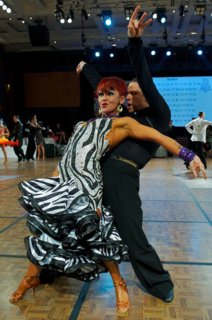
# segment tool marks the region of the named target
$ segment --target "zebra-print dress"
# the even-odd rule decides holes
[[[46,268],[60,273],[61,274],[81,280],[88,281],[98,278],[100,272],[106,271],[102,262],[104,260],[111,260],[119,262],[127,258],[128,248],[123,244],[119,235],[113,222],[113,218],[108,208],[104,208],[101,203],[102,197],[102,177],[100,163],[100,159],[109,148],[109,142],[106,136],[110,132],[112,125],[112,119],[107,118],[105,119],[99,119],[86,123],[81,122],[76,126],[73,134],[69,141],[62,159],[59,164],[59,177],[45,178],[22,182],[20,188],[23,194],[21,202],[24,207],[28,211],[27,224],[33,236],[25,237],[25,243],[28,257],[31,262],[42,268]],[[102,210],[100,219],[96,212],[97,207]]]

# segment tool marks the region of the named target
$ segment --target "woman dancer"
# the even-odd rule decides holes
[[[36,127],[35,136],[37,158],[35,159],[40,160],[45,160],[45,151],[44,144],[45,142],[42,131],[43,132],[46,129],[43,126],[41,121],[40,121],[36,123],[37,129]]]
[[[6,148],[6,146],[9,146],[14,147],[19,145],[19,142],[17,141],[11,141],[8,139],[10,135],[9,129],[7,127],[4,123],[2,119],[0,119],[0,146],[2,150],[4,157],[4,164],[7,164],[8,160]]]
[[[111,117],[95,119],[87,122],[81,122],[77,124],[63,156],[55,173],[55,177],[44,179],[43,178],[21,183],[21,189],[23,193],[22,202],[29,212],[27,219],[29,228],[35,234],[25,239],[28,257],[31,262],[29,267],[17,290],[12,295],[10,301],[15,302],[19,301],[28,289],[37,287],[40,283],[39,276],[40,270],[44,268],[57,271],[64,275],[85,281],[90,281],[99,277],[99,273],[108,270],[112,277],[116,291],[117,309],[119,313],[126,313],[130,307],[126,284],[119,271],[117,263],[125,259],[129,250],[122,242],[113,222],[113,218],[108,209],[102,206],[102,178],[100,164],[101,157],[109,150],[113,148],[126,138],[143,139],[157,142],[173,153],[189,160],[195,176],[201,171],[205,177],[204,167],[199,158],[192,152],[182,147],[172,139],[151,128],[141,125],[133,119],[126,117],[113,117],[113,111],[124,102],[126,91],[125,81],[115,77],[103,78],[97,87],[98,101],[101,109],[111,111]]]

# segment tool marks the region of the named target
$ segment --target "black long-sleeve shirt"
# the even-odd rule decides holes
[[[145,56],[142,39],[138,38],[129,38],[128,49],[130,60],[140,87],[142,90],[150,106],[140,111],[128,115],[132,117],[140,123],[154,128],[164,134],[168,132],[170,117],[170,109],[165,101],[158,91],[153,81]],[[144,167],[153,156],[158,147],[157,144],[145,141],[131,139],[127,139],[110,152],[112,154],[117,155],[134,161],[139,164],[140,168]],[[87,64],[83,67],[83,73],[95,90],[97,86],[102,77],[95,71],[91,65]]]
[[[11,132],[11,136],[13,136],[15,140],[19,140],[23,139],[23,133],[22,135],[23,125],[19,120],[15,123],[13,131]]]

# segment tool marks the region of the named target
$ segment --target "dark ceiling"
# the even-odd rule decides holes
[[[136,1],[95,0],[81,1],[62,0],[60,7],[64,12],[66,18],[71,8],[74,13],[74,18],[71,24],[66,22],[62,24],[56,20],[54,13],[56,6],[56,0],[5,0],[4,3],[13,10],[10,14],[2,10],[2,6],[0,6],[0,41],[1,45],[6,52],[16,52],[46,50],[68,50],[83,49],[83,47],[93,48],[97,46],[101,46],[105,48],[110,48],[114,46],[121,48],[125,47],[127,40],[127,21],[125,15],[125,8],[134,6],[139,3]],[[174,46],[185,46],[212,45],[212,7],[211,0],[184,0],[166,0],[158,1],[144,0],[142,3],[142,10],[148,12],[150,16],[158,8],[166,8],[167,23],[163,25],[156,20],[145,30],[144,39],[145,46],[165,46],[169,45]],[[46,26],[45,30],[37,31],[31,36],[38,37],[38,42],[44,40],[49,31],[49,45],[39,46],[33,46],[30,40],[29,33],[29,28],[39,24]],[[102,10],[111,10],[112,14],[113,26],[104,28],[101,18]],[[196,5],[206,9],[204,15],[199,15],[195,14]],[[85,9],[89,15],[87,20],[81,17],[81,9]]]

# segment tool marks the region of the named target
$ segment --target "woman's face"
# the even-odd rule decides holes
[[[100,91],[98,91],[98,99],[99,107],[101,108],[102,112],[102,114],[107,116],[115,114],[119,113],[117,111],[117,109],[118,105],[124,103],[125,99],[125,97],[120,95],[117,89],[108,89],[108,90]]]

